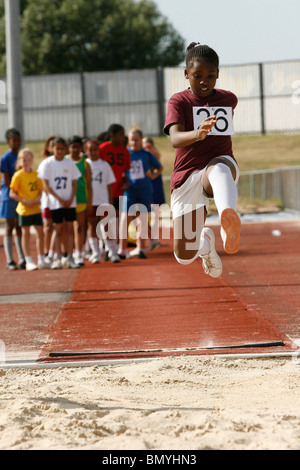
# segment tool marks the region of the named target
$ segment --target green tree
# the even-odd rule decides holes
[[[21,0],[21,31],[23,74],[39,74],[110,70],[154,68],[160,66],[178,66],[184,58],[184,40],[168,21],[158,10],[155,2],[148,0],[38,0]],[[5,43],[3,14],[1,15],[0,26],[0,75],[5,75]],[[0,15],[3,9],[4,0],[0,0]]]

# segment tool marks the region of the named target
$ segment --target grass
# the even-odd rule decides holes
[[[300,134],[274,134],[270,135],[237,135],[233,136],[233,148],[235,157],[239,164],[240,172],[254,170],[278,168],[286,166],[293,166],[300,165]],[[154,138],[155,144],[161,154],[161,160],[164,167],[163,176],[170,176],[173,168],[175,151],[172,147],[168,137],[163,136]],[[43,142],[26,142],[25,145],[31,148],[35,157],[34,167],[36,168],[42,159],[41,155],[43,146]],[[240,201],[240,206],[247,206],[259,208],[261,206],[271,205],[281,208],[280,201]],[[168,205],[169,203],[170,186],[169,181],[165,181],[165,193]],[[7,150],[6,144],[0,144],[0,156]]]
[[[275,135],[239,135],[233,136],[233,149],[235,157],[239,163],[240,171],[248,171],[253,170],[277,168],[285,166],[289,166],[300,165],[300,134],[294,134],[290,135],[284,134],[277,134]],[[164,167],[164,175],[171,175],[174,159],[174,150],[171,145],[169,139],[165,137],[154,138],[156,144],[162,155],[162,160]]]

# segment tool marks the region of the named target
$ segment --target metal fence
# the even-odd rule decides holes
[[[184,76],[184,67],[142,70],[25,76],[22,79],[23,110],[24,122],[24,137],[26,141],[37,141],[46,139],[50,135],[58,133],[66,137],[77,134],[88,137],[94,137],[106,130],[112,122],[121,123],[126,130],[133,124],[138,124],[146,134],[154,136],[161,135],[168,101],[172,94],[187,87],[188,83]],[[235,112],[234,126],[236,134],[251,133],[299,132],[300,126],[300,60],[271,63],[230,66],[220,66],[220,77],[216,86],[233,91],[239,97],[239,104]],[[0,102],[0,141],[4,142],[4,133],[8,126],[7,106]]]
[[[280,200],[284,208],[293,211],[300,212],[300,166],[293,166],[291,167],[285,167],[277,169],[252,171],[246,172],[241,172],[238,184],[238,191],[239,197],[252,199],[267,200],[275,199]]]

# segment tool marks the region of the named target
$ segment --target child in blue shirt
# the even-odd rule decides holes
[[[16,165],[18,153],[21,146],[21,136],[19,130],[12,128],[6,131],[5,135],[6,141],[10,149],[1,157],[0,168],[2,173],[1,196],[0,217],[5,219],[4,249],[7,261],[7,269],[12,270],[17,270],[17,265],[13,259],[12,250],[12,235],[15,228],[16,234],[14,239],[19,260],[19,269],[25,269],[26,266],[21,244],[21,229],[18,224],[16,209],[18,202],[9,197],[10,185],[12,177],[16,170]]]
[[[153,187],[151,181],[158,177],[161,173],[163,168],[161,164],[153,154],[143,148],[142,143],[143,135],[141,130],[134,128],[129,132],[128,139],[129,151],[131,158],[131,168],[127,172],[129,183],[129,188],[124,194],[121,218],[120,223],[120,239],[119,254],[123,257],[127,257],[127,232],[124,231],[127,223],[127,230],[130,222],[136,215],[140,211],[140,232],[137,238],[137,252],[139,258],[146,258],[145,240],[148,238],[148,214],[151,210],[151,204],[153,204]]]

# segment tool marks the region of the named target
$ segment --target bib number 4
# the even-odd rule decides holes
[[[193,111],[194,129],[196,130],[204,119],[211,116],[216,116],[217,121],[211,130],[208,135],[234,135],[233,122],[233,118],[232,107],[193,107]]]

